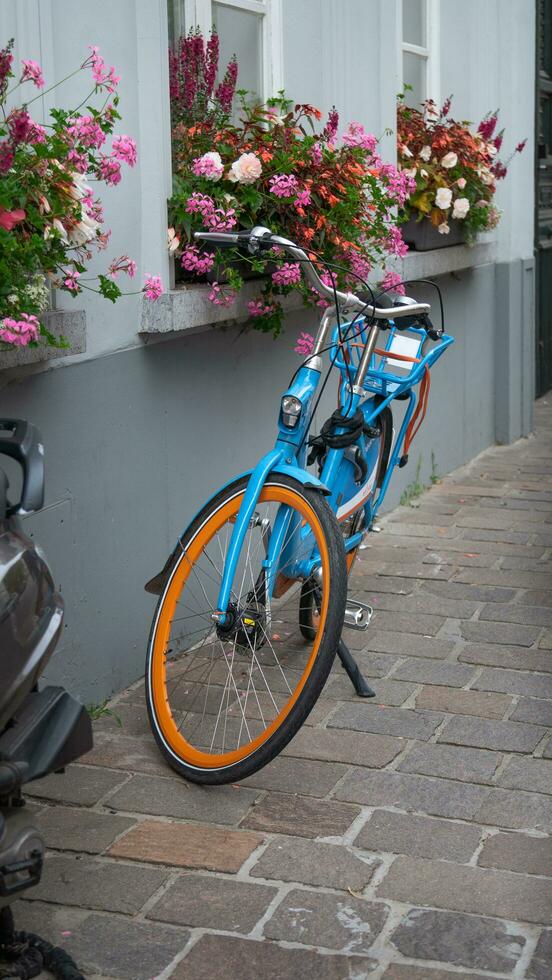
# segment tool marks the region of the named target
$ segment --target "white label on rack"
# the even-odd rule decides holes
[[[395,334],[392,339],[388,354],[400,354],[414,358],[418,356],[421,340],[399,334]],[[396,368],[401,368],[405,371],[409,372],[414,366],[412,362],[400,360],[391,356],[387,356],[387,366],[392,366]]]

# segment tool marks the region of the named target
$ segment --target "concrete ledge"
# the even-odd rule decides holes
[[[211,285],[196,285],[184,286],[166,293],[155,302],[143,299],[140,333],[145,336],[181,332],[199,332],[209,327],[243,321],[249,318],[247,303],[252,300],[258,298],[263,284],[263,280],[254,280],[245,283],[243,288],[232,305],[228,307],[216,306],[208,300]],[[285,312],[299,309],[303,306],[301,296],[296,292],[280,298]]]
[[[38,347],[16,348],[12,350],[0,350],[0,369],[12,368],[53,359],[57,359],[84,352],[86,348],[86,316],[84,311],[53,311],[43,315],[45,325],[50,332],[57,337],[64,337],[69,344],[68,348],[60,348],[44,344]]]
[[[412,251],[401,261],[397,262],[397,270],[405,279],[418,278],[431,278],[468,269],[474,267],[495,262],[497,250],[496,241],[481,241],[472,246],[464,245],[459,245],[421,252]]]

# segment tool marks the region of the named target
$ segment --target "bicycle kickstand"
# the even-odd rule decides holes
[[[357,663],[344,641],[340,639],[337,651],[340,660],[343,667],[350,679],[358,696],[368,698],[375,697],[376,693],[368,684],[363,676]]]

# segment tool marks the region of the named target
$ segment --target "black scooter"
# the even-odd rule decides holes
[[[31,814],[27,814],[23,795],[25,784],[53,772],[57,772],[92,748],[91,722],[87,710],[61,687],[53,686],[38,687],[38,682],[59,640],[63,619],[63,604],[43,554],[24,533],[20,517],[42,509],[44,493],[44,452],[40,434],[34,426],[23,420],[0,419],[0,454],[16,461],[22,471],[22,487],[18,503],[11,503],[8,497],[9,480],[0,467],[0,954],[13,921],[7,908],[14,899],[40,881],[44,854],[44,842]],[[11,933],[18,938],[25,934]]]

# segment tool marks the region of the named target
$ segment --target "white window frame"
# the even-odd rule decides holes
[[[432,98],[436,104],[440,106],[440,7],[439,0],[425,0],[426,45],[423,46],[404,41],[403,26],[403,4],[410,0],[403,0],[400,4],[400,16],[399,33],[401,48],[401,76],[404,85],[403,56],[405,52],[420,56],[425,61],[425,98]]]
[[[261,52],[262,66],[262,98],[266,99],[277,94],[284,86],[282,28],[282,0],[216,0],[222,5],[257,14],[262,16]],[[208,36],[213,25],[212,4],[211,0],[183,0],[181,9],[184,16],[180,30],[184,31],[184,25],[197,25],[201,30],[204,37]]]

